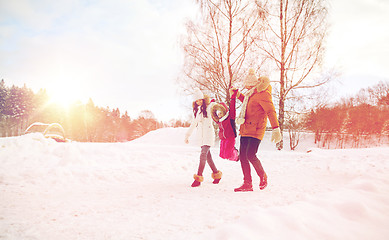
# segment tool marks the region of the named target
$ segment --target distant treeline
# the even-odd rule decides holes
[[[79,102],[67,107],[66,108],[50,101],[46,90],[42,89],[35,93],[25,85],[22,87],[13,86],[7,87],[4,80],[0,81],[0,137],[5,137],[21,135],[28,126],[34,122],[51,123],[58,123],[62,125],[65,130],[66,138],[77,141],[102,142],[108,142],[127,141],[135,139],[145,134],[150,131],[165,127],[182,127],[189,126],[189,123],[181,120],[172,120],[168,123],[164,123],[156,119],[151,111],[147,110],[142,111],[137,119],[132,119],[127,113],[121,114],[118,108],[114,109],[105,108],[96,106],[91,99],[85,104]]]
[[[4,80],[0,81],[0,137],[15,136],[23,134],[25,129],[34,122],[57,123],[61,124],[65,130],[66,137],[74,141],[106,142],[129,141],[144,135],[150,131],[165,127],[189,127],[190,121],[172,120],[168,123],[164,123],[156,119],[151,111],[147,110],[142,111],[137,119],[132,119],[126,112],[122,114],[118,108],[114,109],[104,108],[96,106],[91,99],[85,104],[79,102],[65,108],[51,102],[46,91],[42,89],[35,93],[27,87],[6,86]],[[389,82],[382,82],[374,86],[361,90],[356,96],[341,100],[335,103],[329,104],[324,103],[311,109],[306,114],[298,114],[296,118],[290,117],[285,126],[285,130],[289,132],[291,147],[292,150],[298,145],[300,131],[310,131],[315,133],[315,142],[320,147],[334,148],[357,147],[374,144],[378,145],[382,142],[388,142],[389,138]]]
[[[375,145],[379,145],[383,142],[388,142],[389,138],[389,82],[382,82],[372,87],[360,90],[356,96],[344,99],[334,104],[328,105],[324,104],[312,110],[306,115],[305,124],[306,129],[315,132],[315,142],[320,147],[336,148],[353,147],[359,147]]]

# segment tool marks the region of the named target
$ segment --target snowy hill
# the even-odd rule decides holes
[[[300,151],[276,151],[268,136],[262,141],[258,155],[269,177],[269,186],[261,192],[258,187],[259,179],[254,177],[254,192],[236,193],[232,190],[243,182],[239,163],[219,159],[217,147],[211,149],[215,163],[224,175],[219,185],[211,184],[211,172],[208,166],[204,172],[205,182],[198,188],[191,188],[192,176],[197,170],[200,148],[183,144],[185,128],[172,129],[168,128],[148,133],[140,139],[125,143],[58,143],[35,134],[0,139],[0,239],[12,240],[33,239],[45,240],[92,239],[96,240],[145,239],[215,239],[219,240],[270,239],[349,239],[358,240],[367,239],[384,240],[389,239],[389,182],[388,178],[389,160],[389,147],[363,149],[325,150],[314,148],[309,141],[302,141]]]

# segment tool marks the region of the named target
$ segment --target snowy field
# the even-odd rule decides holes
[[[236,193],[232,190],[242,184],[242,174],[240,164],[219,158],[217,147],[211,149],[216,166],[224,173],[219,185],[212,184],[211,173],[208,165],[205,170],[203,184],[197,188],[191,188],[192,176],[197,171],[200,148],[183,144],[185,128],[156,130],[135,141],[124,143],[58,143],[35,134],[8,138],[0,138],[0,240],[126,240],[139,239],[154,240],[159,239],[180,240],[215,239],[220,240],[271,239],[360,240],[389,240],[389,146],[361,149],[329,150],[315,148],[309,138],[302,141],[297,151],[277,151],[270,141],[270,135],[266,135],[260,147],[258,155],[268,175],[268,187],[260,192],[258,177],[254,177],[254,192]]]

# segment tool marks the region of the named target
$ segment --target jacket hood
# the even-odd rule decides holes
[[[268,77],[264,76],[263,76],[258,79],[260,82],[255,86],[257,91],[257,92],[261,92],[267,90],[270,85],[270,81]],[[271,92],[271,88],[270,86],[270,90]]]

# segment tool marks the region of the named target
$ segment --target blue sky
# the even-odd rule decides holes
[[[90,96],[97,106],[117,107],[123,112],[127,110],[133,119],[143,110],[151,110],[158,119],[166,121],[173,118],[185,118],[191,113],[187,97],[180,94],[175,82],[183,60],[178,37],[184,30],[183,26],[184,20],[195,16],[196,8],[193,0],[92,0],[88,1],[70,0],[0,0],[0,78],[5,79],[7,85],[13,84],[21,86],[25,83],[35,91],[44,88],[58,99],[64,99],[71,95],[85,102]],[[331,30],[327,43],[326,66],[335,66],[341,70],[343,79],[337,87],[346,90],[338,94],[353,93],[360,88],[369,86],[380,80],[389,79],[389,66],[387,58],[389,54],[389,34],[387,30],[389,2],[381,0],[332,0],[330,12]]]

